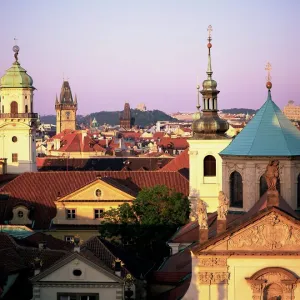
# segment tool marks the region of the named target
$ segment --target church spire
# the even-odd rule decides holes
[[[212,45],[211,43],[212,39],[211,37],[212,27],[210,24],[207,29],[208,33],[208,45],[207,43],[208,53],[207,79],[203,81],[201,91],[199,85],[197,85],[197,94],[201,93],[203,99],[202,112],[201,117],[197,119],[195,118],[192,126],[194,135],[193,136],[194,139],[212,139],[227,138],[225,133],[228,129],[229,125],[226,121],[219,118],[218,113],[218,96],[219,92],[217,89],[217,82],[211,78],[213,73],[211,65],[211,49]],[[198,102],[197,108],[200,107],[199,100]]]

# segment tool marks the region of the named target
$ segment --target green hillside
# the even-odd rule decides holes
[[[165,113],[159,110],[147,111],[142,111],[134,109],[131,109],[131,115],[135,120],[135,125],[142,126],[142,127],[149,126],[154,124],[158,121],[178,121],[177,119],[173,118]],[[90,114],[86,116],[78,115],[77,118],[77,123],[79,124],[84,123],[82,124],[88,125],[93,118],[95,117],[99,125],[107,124],[112,125],[119,125],[120,111],[100,111],[102,112],[97,112]],[[56,115],[47,115],[45,116],[40,116],[41,122],[48,124],[56,124]]]

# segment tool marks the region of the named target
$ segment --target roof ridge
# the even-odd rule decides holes
[[[287,148],[290,154],[291,156],[292,154],[292,153],[289,147],[289,143],[287,141],[286,136],[284,133],[283,136],[286,144],[286,148]],[[280,128],[282,129],[282,125],[279,118],[278,117],[277,113],[274,108],[273,106],[274,112],[275,114],[279,124],[280,124]],[[280,110],[279,109],[279,113],[280,113],[282,114]],[[272,102],[277,106],[273,101]]]

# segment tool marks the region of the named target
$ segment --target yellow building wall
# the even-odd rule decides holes
[[[103,209],[104,211],[108,210],[112,208],[116,208],[125,202],[132,202],[135,198],[127,193],[123,192],[99,179],[94,182],[71,194],[59,199],[55,202],[57,209],[57,214],[54,220],[54,224],[83,225],[100,225],[100,219],[94,219],[94,209]],[[76,219],[67,219],[67,209],[76,209]],[[98,197],[96,194],[96,190],[101,189],[101,196]]]
[[[252,290],[250,286],[246,281],[245,278],[250,277],[256,272],[262,269],[269,267],[280,267],[288,270],[294,273],[298,276],[300,276],[300,261],[298,257],[291,256],[283,258],[276,256],[272,257],[268,256],[264,257],[232,257],[228,259],[229,270],[230,274],[230,278],[228,286],[228,299],[237,300],[243,299],[244,300],[252,300]],[[300,299],[300,286],[299,283],[294,293],[295,299]]]
[[[219,204],[218,201],[218,197],[219,193],[222,189],[222,159],[219,154],[231,141],[231,139],[215,140],[193,140],[188,140],[189,146],[190,175],[190,195],[191,197],[196,194],[200,197],[201,200],[205,201],[208,205],[207,211],[212,212],[216,211]],[[211,155],[215,157],[216,161],[216,176],[212,177],[204,177],[204,159],[207,155]]]

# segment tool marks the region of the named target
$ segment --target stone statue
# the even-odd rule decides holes
[[[227,212],[228,214],[229,204],[229,200],[223,191],[220,191],[219,194],[218,198],[219,202],[219,205],[217,209],[218,217],[219,220],[226,220]]]
[[[199,228],[202,229],[208,229],[208,225],[207,208],[207,203],[200,199],[199,198],[197,205],[197,210],[198,220]]]
[[[266,169],[266,171],[264,175],[265,177],[268,188],[268,190],[276,190],[277,178],[278,180],[279,174],[279,163],[276,159],[275,161],[270,161]]]

